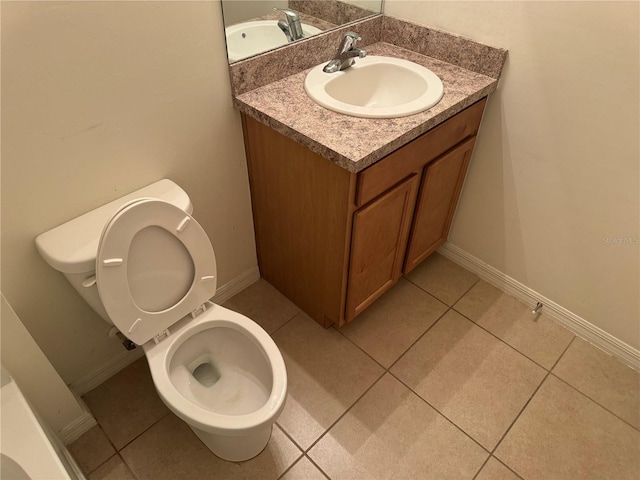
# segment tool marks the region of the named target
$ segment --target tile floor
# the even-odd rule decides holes
[[[436,253],[345,329],[323,329],[262,279],[224,304],[251,317],[270,333],[285,357],[289,379],[288,401],[265,451],[252,460],[238,464],[221,461],[209,452],[184,423],[166,409],[155,393],[145,360],[139,360],[83,397],[99,423],[70,447],[89,479],[116,479],[375,479],[392,478],[415,479],[640,479],[640,375],[577,337],[542,314],[533,322],[527,307]]]

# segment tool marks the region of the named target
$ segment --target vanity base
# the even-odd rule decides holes
[[[258,259],[261,275],[307,314],[326,327],[335,324],[340,327],[353,319],[396,283],[400,277],[414,268],[446,240],[473,148],[486,100],[483,99],[357,174],[350,172],[246,115],[242,116],[252,201]]]

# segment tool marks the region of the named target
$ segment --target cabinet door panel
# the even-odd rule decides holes
[[[417,191],[419,175],[414,175],[354,214],[350,266],[347,293],[346,318],[348,322],[361,312],[383,293],[396,283],[402,272],[402,267]]]
[[[409,239],[404,269],[405,274],[409,272],[428,256],[446,240],[457,202],[462,186],[475,140],[474,136],[440,158],[426,166],[416,207],[411,235]]]

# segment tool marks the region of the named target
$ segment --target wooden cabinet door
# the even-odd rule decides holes
[[[396,283],[401,275],[407,240],[411,224],[420,175],[414,174],[389,191],[354,213],[350,262],[347,287],[346,320],[350,321],[392,286]]]
[[[464,142],[454,149],[426,166],[415,211],[412,229],[408,244],[404,270],[405,275],[409,272],[428,256],[446,240],[462,186],[475,141],[474,137]]]

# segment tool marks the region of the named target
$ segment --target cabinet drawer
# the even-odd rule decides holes
[[[477,133],[486,101],[484,98],[433,129],[407,144],[358,174],[355,201],[356,206],[362,206],[414,172],[419,172],[423,166],[452,148],[466,138]]]

